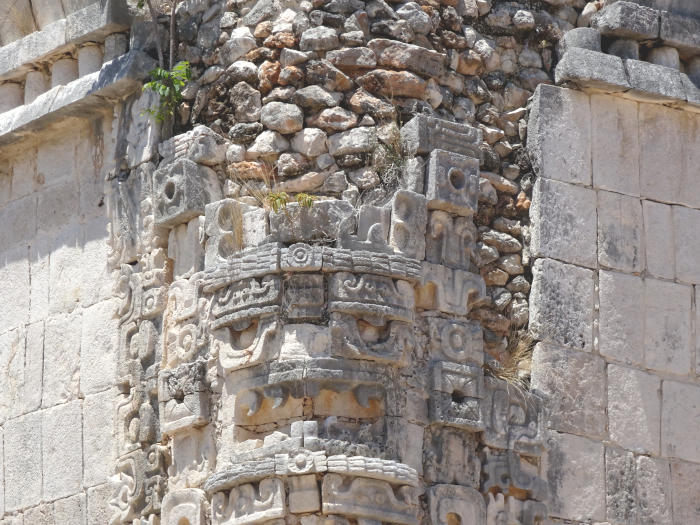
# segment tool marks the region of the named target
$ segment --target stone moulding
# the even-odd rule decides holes
[[[142,81],[156,64],[155,60],[141,51],[132,51],[103,65],[100,71],[82,77],[64,86],[58,86],[41,95],[30,104],[18,107],[0,115],[0,146],[14,142],[52,123],[73,116],[84,116],[89,113],[98,113],[111,106],[104,100],[121,99],[140,89]]]

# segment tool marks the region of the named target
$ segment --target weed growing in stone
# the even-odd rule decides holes
[[[182,91],[191,77],[191,70],[189,62],[185,61],[180,61],[173,67],[171,71],[158,67],[150,72],[152,80],[143,85],[143,90],[150,90],[156,93],[161,97],[157,108],[150,108],[144,112],[154,117],[158,122],[162,122],[172,117],[176,109],[182,100]]]

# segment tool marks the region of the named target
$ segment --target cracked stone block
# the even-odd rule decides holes
[[[542,84],[536,89],[532,102],[528,124],[527,147],[533,161],[533,167],[540,177],[573,183],[591,184],[591,174],[590,163],[591,156],[590,143],[591,123],[589,97],[585,94],[573,90]]]
[[[620,98],[593,94],[591,98],[592,123],[591,130],[593,183],[595,187],[631,195],[639,195],[639,174],[638,103]]]
[[[46,320],[45,341],[54,342],[50,344],[44,344],[44,357],[42,406],[46,407],[67,401],[77,396],[79,392],[80,352],[80,346],[82,326],[82,316],[79,312],[69,315],[57,315]]]
[[[546,396],[549,416],[548,426],[556,430],[599,437],[604,437],[606,424],[605,409],[605,361],[599,357],[583,352],[577,352],[540,342],[534,349],[532,368],[532,387]]]
[[[659,105],[651,104],[639,104],[639,149],[640,187],[642,196],[647,197],[653,200],[676,203],[681,190],[677,177],[659,177],[659,173],[682,173],[682,143],[678,138],[682,132],[682,112]]]
[[[641,453],[647,453],[658,454],[659,444],[661,408],[660,395],[660,382],[657,377],[642,371],[617,365],[609,364],[608,369],[608,400],[607,409],[609,420],[610,439],[624,448]]]
[[[596,261],[595,247],[596,243],[596,195],[594,191],[583,187],[538,177],[534,188],[530,215],[532,223],[531,236],[531,251],[534,256],[554,258],[582,266],[595,267]]]
[[[604,458],[604,448],[602,444],[583,437],[551,431],[548,441],[549,448],[547,468],[547,476],[551,498],[549,511],[552,516],[576,521],[593,520],[604,520],[606,511],[605,496],[606,496]]]
[[[679,206],[674,206],[673,211],[676,269],[676,277],[680,280],[692,283],[700,283],[700,267],[697,262],[700,255],[700,237],[697,233],[700,226],[700,210],[696,210]]]
[[[700,386],[666,380],[662,386],[662,394],[663,398],[661,426],[661,444],[662,454],[666,456],[700,463],[700,442],[697,438],[700,432]]]
[[[601,191],[598,194],[598,262],[603,266],[630,272],[640,272],[643,266],[642,232],[643,228],[642,213],[642,205],[638,198],[630,197],[616,193]]]
[[[645,243],[645,257],[647,271],[655,276],[672,279],[675,277],[675,249],[673,236],[668,233],[673,231],[673,223],[672,206],[647,200],[643,200],[643,215]]]
[[[530,298],[530,328],[537,339],[581,350],[590,351],[592,347],[592,337],[594,293],[593,271],[549,259],[538,259],[533,266],[533,281]]]

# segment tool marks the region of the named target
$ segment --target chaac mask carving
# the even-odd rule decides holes
[[[277,213],[248,198],[223,197],[222,137],[204,127],[161,144],[162,163],[141,186],[153,193],[128,207],[131,222],[155,225],[168,246],[150,244],[149,254],[122,266],[120,371],[122,398],[117,416],[122,445],[112,523],[246,525],[266,522],[363,524],[376,523],[428,524],[537,523],[545,514],[546,486],[537,473],[544,442],[540,400],[485,375],[481,324],[468,318],[471,307],[483,299],[485,288],[471,261],[476,234],[472,218],[477,206],[481,132],[469,126],[419,115],[403,127],[402,137],[426,171],[412,188],[393,191],[383,204],[355,206],[349,201],[331,198],[315,201],[310,209],[291,203]]]

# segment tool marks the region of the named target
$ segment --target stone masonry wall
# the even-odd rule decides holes
[[[700,395],[697,298],[700,213],[700,114],[608,94],[541,86],[535,94],[530,117],[528,148],[536,154],[538,170],[530,216],[532,224],[533,281],[529,327],[538,340],[532,363],[532,388],[544,394],[549,411],[548,473],[551,516],[576,522],[641,523],[696,523],[700,518],[700,450],[697,438],[700,427]]]

